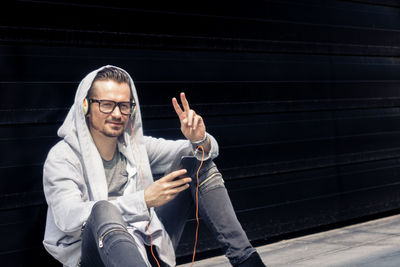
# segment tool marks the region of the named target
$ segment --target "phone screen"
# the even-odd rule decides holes
[[[196,157],[192,156],[183,156],[181,159],[181,168],[179,169],[186,169],[187,171],[188,172],[184,175],[187,177],[188,176],[193,176],[197,170],[196,169],[197,163],[198,161]]]

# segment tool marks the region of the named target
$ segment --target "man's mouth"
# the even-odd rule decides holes
[[[110,121],[111,122],[106,122],[114,126],[121,126],[124,124],[120,122],[116,122]]]

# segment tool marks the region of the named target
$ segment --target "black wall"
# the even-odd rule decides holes
[[[185,91],[193,108],[205,118],[208,131],[219,140],[220,156],[216,161],[222,171],[238,217],[251,240],[258,240],[400,208],[399,162],[400,158],[400,47],[400,1],[320,1],[316,0],[256,1],[98,1],[91,0],[61,1],[11,1],[3,7],[0,22],[0,221],[0,261],[7,266],[33,266],[38,263],[51,265],[55,262],[45,253],[42,244],[46,205],[42,190],[42,165],[49,149],[58,139],[56,132],[71,105],[78,83],[88,72],[105,64],[117,65],[129,71],[135,80],[143,110],[145,134],[167,138],[181,138],[177,119],[169,100],[181,91]],[[191,254],[194,236],[195,221],[189,219],[177,255],[182,256]],[[198,251],[214,250],[217,245],[203,224],[201,228]]]

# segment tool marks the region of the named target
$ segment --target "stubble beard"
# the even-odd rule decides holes
[[[116,138],[122,135],[125,128],[125,126],[122,121],[120,120],[112,120],[108,122],[114,122],[121,123],[124,125],[120,126],[116,126],[108,125],[107,120],[105,123],[102,127],[99,127],[91,121],[89,121],[90,125],[91,128],[96,131],[107,137],[112,138]],[[107,128],[110,127],[111,129]]]
[[[103,135],[105,135],[105,136],[113,138],[118,137],[121,135],[122,135],[123,131],[123,129],[119,129],[121,130],[116,130],[112,132],[111,131],[107,131],[107,130],[102,131]]]

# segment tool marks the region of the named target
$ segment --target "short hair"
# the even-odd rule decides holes
[[[89,97],[91,96],[94,88],[94,83],[97,81],[105,81],[110,80],[114,81],[118,83],[127,83],[130,89],[130,78],[126,72],[122,70],[115,67],[105,67],[97,73],[92,83],[87,95]]]

